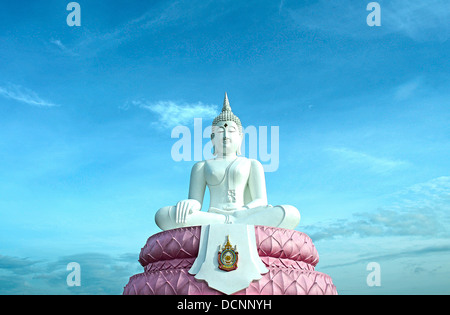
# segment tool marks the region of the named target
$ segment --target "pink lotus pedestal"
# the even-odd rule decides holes
[[[247,288],[235,293],[237,295],[336,295],[337,291],[329,276],[314,270],[319,260],[317,251],[311,239],[305,234],[297,231],[263,226],[255,226],[255,234],[258,253],[269,272],[263,275],[261,279],[251,282]],[[188,272],[197,257],[199,246],[201,227],[195,226],[170,230],[158,233],[150,237],[140,253],[139,261],[144,268],[144,272],[131,277],[124,289],[123,295],[219,295],[223,293],[208,287],[207,282],[197,280]]]

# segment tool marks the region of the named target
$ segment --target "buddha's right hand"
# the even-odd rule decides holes
[[[195,211],[199,211],[201,210],[201,206],[200,202],[194,199],[186,199],[188,200],[183,200],[177,203],[176,208],[176,216],[175,220],[177,224],[181,224],[186,223],[186,219],[188,215]]]

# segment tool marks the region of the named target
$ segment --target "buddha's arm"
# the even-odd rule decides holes
[[[252,201],[245,206],[251,208],[262,206],[267,206],[268,203],[267,198],[265,179],[264,170],[262,165],[259,161],[255,160],[251,160],[251,164],[250,173],[249,177],[248,184],[252,198]]]
[[[206,185],[206,181],[203,174],[204,162],[197,162],[193,167],[191,173],[189,191],[188,199],[179,201],[176,206],[175,219],[176,223],[185,223],[188,214],[194,211],[201,211]]]
[[[203,202],[206,186],[206,182],[204,174],[204,167],[205,163],[206,162],[202,161],[197,163],[192,167],[191,173],[189,191],[189,196],[187,198],[197,200],[201,205]]]

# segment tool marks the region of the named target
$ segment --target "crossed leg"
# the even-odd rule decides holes
[[[234,211],[230,211],[215,209],[207,212],[199,211],[195,211],[187,215],[185,222],[181,223],[176,221],[176,206],[163,207],[159,209],[155,217],[156,224],[163,230],[173,229],[182,227],[215,224],[237,224],[260,225],[290,229],[294,229],[300,222],[300,214],[297,208],[289,205],[280,205],[275,207],[268,205],[244,210]]]

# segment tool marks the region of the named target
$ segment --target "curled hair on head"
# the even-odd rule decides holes
[[[240,120],[232,111],[229,102],[228,97],[226,92],[225,95],[222,111],[217,117],[213,120],[212,125],[211,142],[214,139],[215,135],[215,129],[218,125],[219,122],[224,121],[230,121],[235,122],[238,127],[240,136],[243,136],[243,131],[242,124]],[[241,143],[238,147],[237,151],[237,155],[241,155],[241,149],[242,141]],[[216,155],[216,150],[214,144],[213,145],[213,155]]]
[[[231,121],[235,122],[239,129],[240,134],[244,133],[243,132],[242,128],[242,124],[239,118],[232,112],[227,95],[225,92],[225,96],[222,111],[212,122],[212,127],[217,126],[218,123],[222,121]]]

